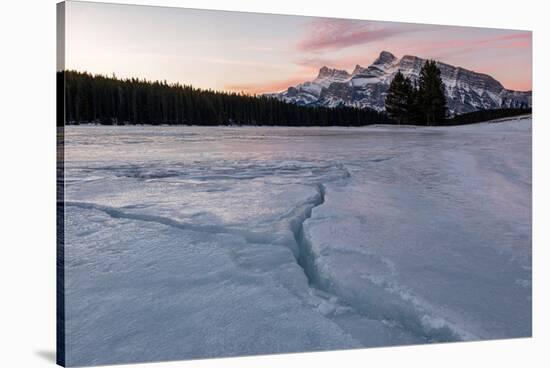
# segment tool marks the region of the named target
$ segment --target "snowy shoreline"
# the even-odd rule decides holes
[[[527,114],[518,116],[502,118],[475,123],[451,125],[433,126],[412,125],[378,124],[373,124],[361,126],[340,126],[336,125],[318,126],[303,126],[263,125],[214,125],[210,126],[204,125],[196,125],[192,124],[188,125],[181,124],[177,125],[173,124],[132,124],[106,125],[95,123],[89,123],[71,124],[65,125],[65,128],[76,127],[104,127],[108,128],[119,127],[123,128],[140,127],[152,127],[175,128],[187,127],[200,128],[254,128],[285,129],[326,129],[359,130],[367,128],[389,128],[402,129],[406,128],[413,129],[422,129],[445,128],[468,126],[473,126],[498,123],[510,121],[515,121],[531,119],[533,114]]]

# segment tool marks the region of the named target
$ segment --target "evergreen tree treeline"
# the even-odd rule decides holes
[[[461,114],[449,119],[445,120],[445,125],[460,125],[471,124],[504,118],[528,114],[532,114],[532,109],[528,107],[523,107],[521,108],[506,108],[496,109],[482,110]]]
[[[394,77],[389,87],[385,101],[385,106],[389,116],[399,124],[403,123],[408,124],[430,125],[443,124],[445,123],[447,109],[443,83],[441,79],[441,73],[434,60],[427,60],[421,68],[418,84],[413,86],[411,80],[398,71]]]
[[[320,126],[338,125],[345,126],[358,126],[379,123],[392,123],[386,114],[369,109],[362,109],[342,106],[334,108],[306,106],[301,106],[265,96],[252,96],[236,93],[229,93],[198,89],[188,85],[172,84],[135,79],[121,79],[75,71],[58,72],[59,89],[65,89],[65,124],[89,123],[112,124],[173,124],[218,125],[234,124],[251,125]]]

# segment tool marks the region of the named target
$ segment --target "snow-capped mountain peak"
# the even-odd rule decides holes
[[[357,64],[354,69],[352,73],[352,77],[353,76],[364,73],[365,72],[367,68],[360,66],[362,65]]]
[[[327,66],[323,66],[319,71],[317,78],[318,79],[324,79],[343,80],[347,79],[351,76],[350,75],[347,71],[343,70],[328,68]]]
[[[390,52],[386,51],[382,51],[379,56],[373,63],[374,64],[390,64],[394,62],[394,61],[398,59]]]
[[[365,68],[357,64],[351,74],[344,70],[335,69],[324,66],[319,70],[319,74],[313,81],[305,82],[294,87],[289,87],[286,91],[272,95],[285,101],[305,105],[315,105],[333,107],[341,105],[352,106],[362,108],[370,108],[380,111],[384,110],[384,102],[387,90],[395,74],[399,71],[414,82],[418,81],[421,68],[426,60],[413,55],[406,55],[399,59],[389,51],[382,51],[372,64]],[[531,91],[524,92],[505,89],[502,84],[490,76],[440,62],[437,62],[445,88],[449,113],[456,114],[485,109],[509,107],[531,106]]]

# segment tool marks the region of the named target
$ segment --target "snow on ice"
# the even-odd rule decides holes
[[[65,213],[65,281],[67,365],[83,365],[275,353],[531,336],[531,118],[467,126],[425,128],[378,126],[361,128],[97,127],[68,127],[65,131],[66,208]]]

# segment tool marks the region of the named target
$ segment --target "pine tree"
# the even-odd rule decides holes
[[[411,91],[410,105],[409,116],[409,123],[414,124],[425,124],[425,118],[422,109],[421,97],[418,86],[416,81],[415,81]]]
[[[413,88],[409,78],[404,77],[402,73],[399,70],[394,77],[389,87],[385,101],[385,105],[388,115],[392,118],[399,124],[409,122],[411,115],[413,100]]]
[[[443,124],[446,116],[446,100],[443,83],[441,79],[441,73],[434,60],[428,60],[422,67],[420,73],[418,93],[418,102],[424,118],[424,122],[428,125]]]

